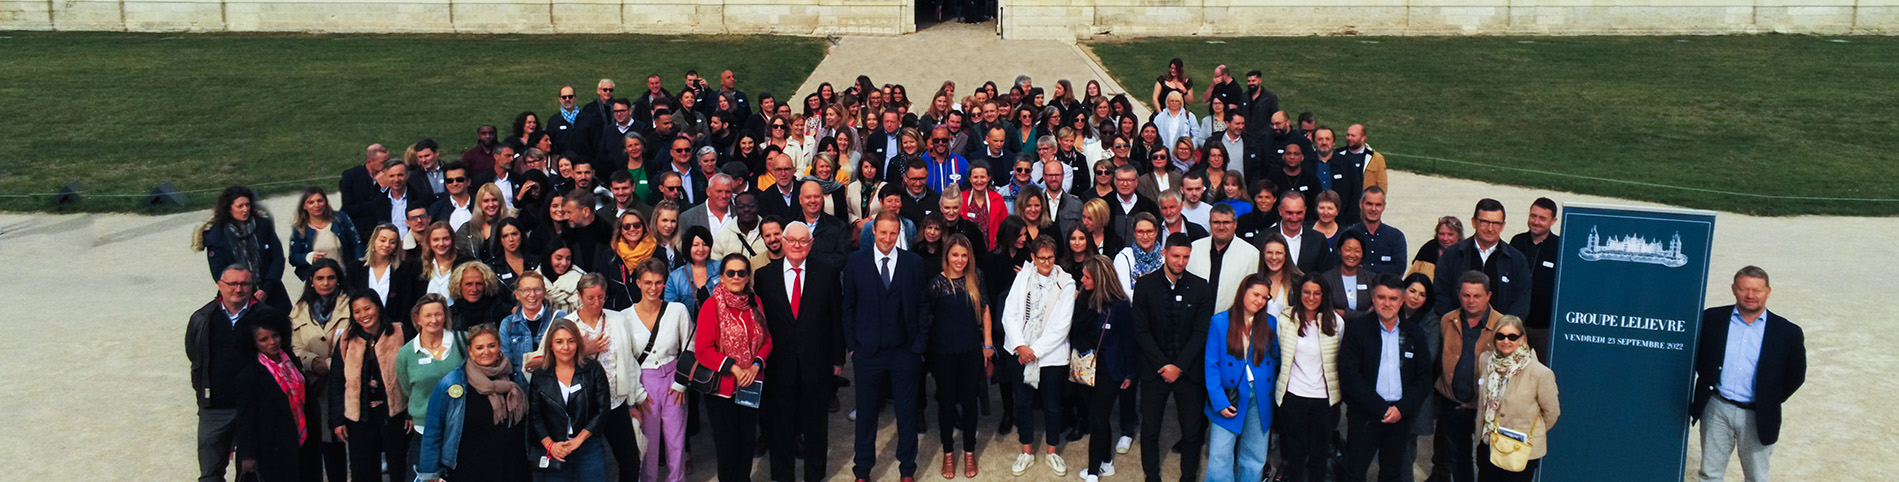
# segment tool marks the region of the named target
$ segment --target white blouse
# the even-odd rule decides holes
[[[658,340],[652,342],[652,349],[644,362],[639,364],[639,368],[646,370],[661,369],[674,362],[692,341],[694,326],[690,321],[690,312],[683,303],[667,303],[662,306],[659,319],[652,330],[648,329],[644,320],[639,317],[637,305],[621,311],[628,325],[627,332],[631,335],[627,345],[636,360],[653,336],[660,335]],[[675,385],[676,389],[683,390],[683,386]]]

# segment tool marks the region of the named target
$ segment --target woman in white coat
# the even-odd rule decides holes
[[[1074,279],[1056,265],[1057,244],[1053,237],[1043,236],[1031,242],[1032,261],[1021,268],[1005,300],[1003,322],[1005,334],[1002,350],[1013,355],[1000,357],[1004,363],[997,370],[1014,369],[1023,371],[1022,382],[1014,387],[1017,430],[1022,450],[1010,469],[1015,476],[1023,475],[1034,463],[1034,416],[1031,410],[1036,396],[1042,399],[1045,424],[1046,460],[1056,477],[1066,475],[1066,464],[1058,452],[1058,445],[1064,432],[1062,395],[1066,379],[1070,350],[1068,336],[1076,295]]]

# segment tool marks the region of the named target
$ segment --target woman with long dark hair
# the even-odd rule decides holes
[[[488,250],[489,256],[485,261],[505,291],[512,291],[522,275],[539,270],[543,261],[540,255],[531,252],[526,249],[529,230],[527,224],[519,218],[511,217],[500,220],[495,229],[495,235]]]
[[[1094,364],[1092,386],[1077,382],[1086,404],[1086,422],[1089,444],[1087,463],[1082,470],[1086,481],[1112,472],[1113,451],[1118,444],[1110,427],[1111,414],[1117,401],[1122,401],[1121,409],[1122,433],[1133,433],[1136,408],[1129,403],[1133,399],[1127,396],[1133,386],[1136,349],[1133,336],[1134,320],[1128,293],[1122,289],[1111,261],[1106,256],[1093,256],[1082,264],[1077,302],[1075,306],[1070,336],[1073,351],[1084,356],[1092,352]],[[1132,440],[1125,434],[1121,439]]]
[[[234,185],[226,188],[220,195],[214,208],[212,218],[202,225],[193,241],[193,249],[207,253],[210,274],[215,280],[226,267],[236,264],[245,266],[253,275],[255,293],[254,301],[264,302],[281,312],[288,312],[292,303],[281,281],[286,259],[281,241],[275,232],[274,224],[257,200],[256,194],[247,187]]]
[[[930,296],[934,299],[926,360],[930,375],[937,383],[936,394],[938,405],[939,437],[945,452],[942,473],[945,479],[954,478],[958,447],[955,442],[958,429],[962,432],[961,450],[964,454],[964,477],[973,478],[979,474],[976,453],[976,422],[979,415],[978,400],[987,394],[984,380],[993,370],[991,359],[995,350],[988,340],[992,337],[990,312],[982,295],[980,273],[976,267],[975,249],[969,239],[960,234],[952,234],[947,239],[939,276],[933,277],[929,286]]]
[[[1279,323],[1277,329],[1281,362],[1275,392],[1278,426],[1284,446],[1285,470],[1292,482],[1321,482],[1325,481],[1332,437],[1338,422],[1336,410],[1342,391],[1338,381],[1336,357],[1343,324],[1333,306],[1332,294],[1321,276],[1312,274],[1301,278],[1295,285],[1296,301],[1282,313],[1285,323]]]
[[[316,419],[318,406],[310,396],[300,361],[291,354],[286,322],[281,316],[273,314],[270,319],[240,325],[238,344],[244,366],[238,373],[236,386],[240,395],[233,437],[240,474],[253,473],[261,480],[292,480],[317,481],[321,478]]]
[[[1271,284],[1267,277],[1256,273],[1244,278],[1229,309],[1213,316],[1209,324],[1205,353],[1205,381],[1209,402],[1205,411],[1213,426],[1210,436],[1210,453],[1206,474],[1208,482],[1262,481],[1267,459],[1269,438],[1266,430],[1272,427],[1273,403],[1263,392],[1276,387],[1280,351],[1277,320],[1267,308],[1271,293]]]
[[[530,476],[525,456],[526,446],[527,382],[502,349],[501,336],[493,324],[483,324],[469,330],[466,362],[454,368],[437,382],[429,399],[429,408],[421,438],[416,481],[437,480],[495,482],[527,480]]]
[[[538,116],[530,111],[525,111],[518,114],[512,122],[510,134],[503,142],[514,148],[514,152],[521,152],[530,147],[535,147],[530,138],[531,134],[542,132]]]
[[[746,482],[750,480],[758,426],[758,409],[741,405],[733,398],[735,391],[757,381],[772,348],[770,335],[764,326],[762,310],[753,292],[751,280],[753,271],[748,258],[741,253],[733,253],[721,259],[721,279],[711,298],[699,310],[694,341],[695,362],[703,366],[721,368],[715,390],[704,401],[716,447],[717,479],[721,482]]]
[[[294,217],[289,244],[288,259],[297,277],[301,280],[308,280],[315,262],[320,259],[339,261],[361,258],[364,250],[363,244],[350,217],[345,213],[333,209],[325,192],[320,187],[312,186],[305,189],[300,206]]]
[[[412,426],[407,411],[407,394],[396,386],[399,354],[405,339],[405,328],[386,317],[381,295],[369,290],[356,290],[350,297],[352,323],[339,343],[331,361],[328,394],[331,407],[341,409],[340,416],[331,417],[329,424],[334,435],[347,443],[351,480],[382,480],[382,465],[385,460],[392,476],[404,475],[399,480],[408,480],[408,441]]]
[[[290,347],[300,362],[309,391],[307,397],[316,401],[318,410],[306,414],[314,427],[325,427],[323,416],[331,413],[326,391],[331,357],[335,347],[334,339],[350,325],[350,303],[344,293],[344,269],[337,259],[322,258],[313,263],[303,292],[290,313]],[[342,480],[346,475],[346,449],[342,440],[334,438],[330,431],[320,430],[319,440],[310,441],[319,445],[325,471],[331,480]]]

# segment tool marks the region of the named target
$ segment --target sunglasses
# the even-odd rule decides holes
[[[787,127],[784,125],[780,124],[776,124],[771,126],[771,128],[776,129],[784,129]]]
[[[1496,333],[1495,336],[1496,340],[1502,341],[1504,340],[1513,341],[1517,341],[1521,339],[1523,335],[1519,333],[1514,334]]]
[[[1111,174],[1111,170],[1096,170],[1095,175],[1099,176],[1103,176]]]
[[[673,147],[672,152],[690,152],[693,150],[690,148],[674,148]]]
[[[622,226],[622,230],[628,230],[643,229],[643,224],[639,223],[630,223]]]
[[[460,183],[467,182],[470,178],[463,176],[465,177],[457,177],[449,178],[445,179],[445,182]]]
[[[577,96],[574,95],[560,95],[559,98],[564,100],[568,100],[573,99]]]
[[[748,277],[750,273],[745,270],[736,270],[728,269],[723,272],[725,277],[738,278],[744,278]]]
[[[931,143],[946,143],[950,142],[950,139],[944,138],[935,138],[931,139]]]
[[[611,92],[615,91],[615,88],[607,87],[609,88],[601,88],[597,90],[599,90],[605,92]]]
[[[1014,171],[1020,173],[1027,173],[1031,172],[1031,168],[1015,168]]]

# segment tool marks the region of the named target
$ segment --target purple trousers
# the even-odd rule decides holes
[[[684,399],[686,394],[673,391],[675,361],[659,368],[642,370],[640,380],[652,403],[650,410],[642,415],[641,424],[648,445],[643,455],[644,461],[641,482],[657,482],[660,471],[660,458],[663,452],[668,469],[667,482],[683,482],[685,478],[685,463],[684,459],[686,423]],[[663,451],[659,449],[656,445],[663,445]]]

